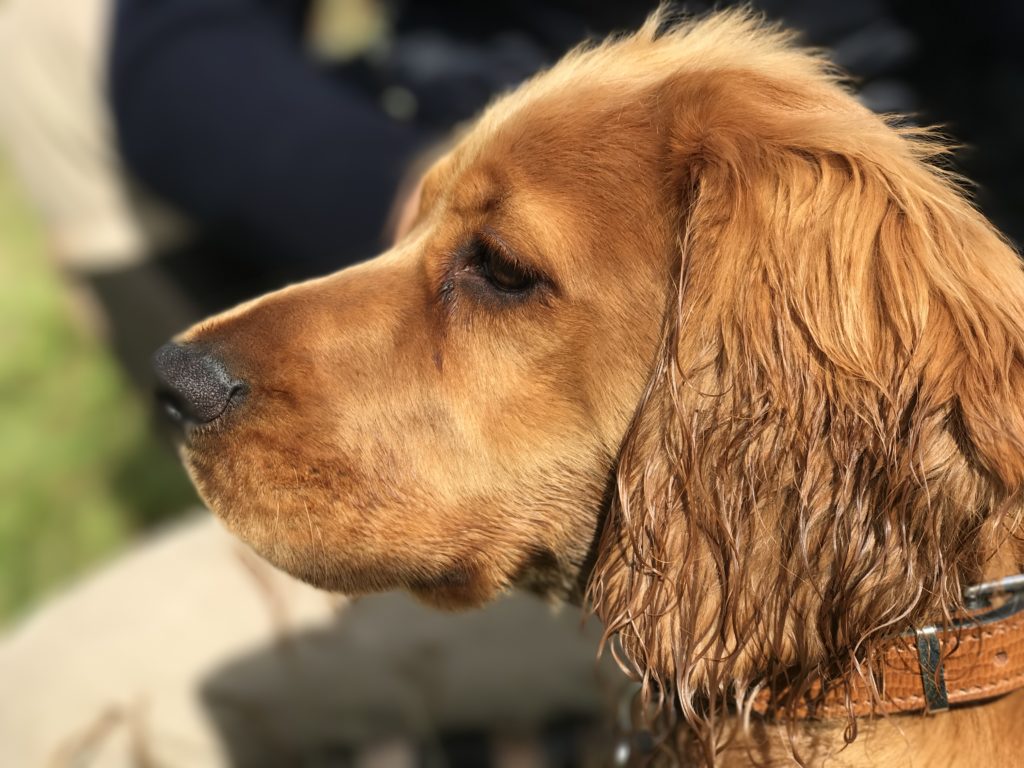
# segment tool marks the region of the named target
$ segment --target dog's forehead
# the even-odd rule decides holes
[[[651,143],[651,116],[641,95],[627,104],[607,97],[604,86],[583,85],[574,96],[559,99],[542,90],[528,100],[517,99],[514,107],[486,115],[462,139],[448,157],[432,170],[425,182],[426,195],[446,195],[457,210],[496,208],[498,203],[524,191],[540,194],[555,193],[554,198],[604,185],[611,178],[622,178],[616,171],[623,165],[635,164],[635,156]]]

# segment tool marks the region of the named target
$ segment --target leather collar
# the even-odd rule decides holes
[[[973,586],[963,590],[965,606],[971,613],[948,627],[930,626],[917,629],[897,638],[884,652],[879,673],[873,684],[878,694],[877,698],[865,680],[858,678],[852,683],[848,708],[845,688],[841,686],[822,692],[820,686],[791,713],[781,713],[775,706],[772,691],[762,689],[751,704],[753,712],[766,717],[795,714],[799,719],[862,717],[879,714],[930,714],[945,711],[952,707],[988,700],[1024,687],[1024,573]],[[645,730],[636,731],[632,728],[633,701],[640,689],[638,683],[620,702],[618,721],[621,737],[616,743],[613,765],[625,766],[635,755],[647,759],[655,752],[658,739]],[[991,597],[1006,594],[1007,598],[998,608],[991,609]]]
[[[965,604],[974,611],[984,610],[954,621],[949,627],[930,626],[917,629],[897,638],[884,651],[880,668],[872,682],[856,677],[851,686],[848,706],[844,685],[822,693],[820,688],[795,709],[797,718],[826,718],[880,714],[942,712],[952,707],[987,700],[1024,687],[1024,573],[999,580],[964,589]],[[772,692],[763,689],[753,702],[753,711],[762,715],[783,714],[774,708]],[[1003,594],[1009,596],[999,607],[989,610],[991,597]],[[872,686],[877,689],[877,698],[873,695]]]

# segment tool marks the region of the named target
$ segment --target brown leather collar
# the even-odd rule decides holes
[[[1003,695],[1024,686],[1024,574],[969,588],[964,593],[969,607],[983,608],[992,594],[1009,593],[1008,599],[998,608],[958,620],[948,628],[933,626],[919,629],[898,638],[885,650],[874,682],[878,695],[874,696],[868,681],[856,677],[851,684],[849,706],[844,685],[821,693],[820,689],[788,714],[802,718],[824,718],[903,713],[930,713]],[[762,690],[753,702],[753,711],[762,715],[777,715],[776,698],[769,690]]]
[[[755,697],[751,708],[754,713],[770,718],[827,719],[889,714],[929,714],[944,711],[952,707],[988,700],[1024,687],[1024,573],[970,587],[963,592],[965,607],[972,613],[947,628],[933,626],[921,628],[895,639],[885,651],[874,686],[877,696],[864,679],[856,678],[850,687],[849,708],[844,685],[822,691],[820,686],[792,711],[779,709],[777,696],[764,688]],[[648,733],[645,741],[626,735],[616,744],[615,765],[626,765],[634,753],[646,759],[654,753],[657,739]],[[640,689],[638,683],[622,701],[618,719],[621,734],[633,734],[633,700]],[[989,610],[991,596],[1008,595],[1006,601],[997,608]]]

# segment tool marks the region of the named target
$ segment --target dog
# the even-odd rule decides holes
[[[156,354],[167,409],[185,426],[184,461],[204,499],[229,528],[274,565],[316,586],[348,593],[403,589],[440,608],[477,607],[513,587],[585,606],[599,615],[618,661],[642,683],[637,717],[657,734],[655,755],[707,764],[1010,765],[1024,756],[1021,653],[1011,647],[1020,623],[982,616],[964,601],[966,586],[1018,573],[1024,554],[1019,535],[1024,468],[1024,275],[1015,251],[969,202],[944,160],[949,148],[934,132],[875,115],[857,102],[827,59],[746,10],[678,22],[661,10],[636,33],[583,47],[494,104],[423,177],[417,210],[398,243],[367,263],[266,295],[198,324]],[[969,677],[994,663],[1006,674],[974,685]],[[916,693],[896,695],[903,663]]]

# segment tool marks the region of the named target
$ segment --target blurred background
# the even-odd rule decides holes
[[[201,317],[263,290],[357,262],[382,248],[417,171],[455,125],[581,40],[637,26],[656,3],[519,0],[418,2],[390,0],[0,0],[0,634],[0,765],[364,764],[353,744],[382,743],[380,765],[415,764],[424,748],[439,765],[500,763],[486,737],[495,721],[519,723],[508,732],[542,734],[532,748],[513,738],[503,755],[524,765],[585,763],[586,741],[610,748],[622,681],[612,669],[593,667],[594,629],[525,601],[475,619],[433,617],[398,597],[356,607],[307,593],[246,558],[208,522],[156,421],[150,401],[149,355],[162,341]],[[856,77],[863,100],[877,111],[910,113],[918,123],[939,123],[961,144],[955,167],[976,183],[979,207],[1018,245],[1024,235],[1024,5],[1012,0],[979,2],[764,0],[754,6],[795,27]],[[255,715],[226,717],[210,692],[225,682],[234,698],[257,697],[275,713],[304,711],[301,745],[283,736],[240,752],[231,734],[267,731]],[[153,691],[173,688],[183,702],[177,718],[152,708],[179,745],[147,748],[138,727],[140,687]],[[352,681],[368,663],[341,671],[327,647],[379,665],[347,698],[323,700],[318,673]],[[303,684],[289,684],[259,649],[276,647],[290,635],[307,665]],[[435,691],[450,686],[447,703],[419,703],[416,717],[395,705],[404,690]],[[147,668],[170,641],[184,651],[158,683]],[[516,666],[515,653],[553,658],[541,680]],[[421,628],[416,642],[382,651],[395,626]],[[153,644],[133,667],[121,638]],[[518,684],[521,700],[510,709],[492,705]],[[451,658],[445,684],[423,674]],[[386,739],[413,732],[412,754]],[[494,655],[467,663],[464,658],[489,643]],[[119,727],[126,732],[121,751],[106,744]],[[382,681],[405,664],[392,695]],[[215,626],[181,639],[182,625]],[[34,695],[15,712],[11,696]],[[700,2],[679,5],[695,13],[710,7]],[[355,725],[338,731],[339,710]],[[56,697],[66,702],[58,716],[50,710]],[[282,690],[305,690],[298,701]]]

